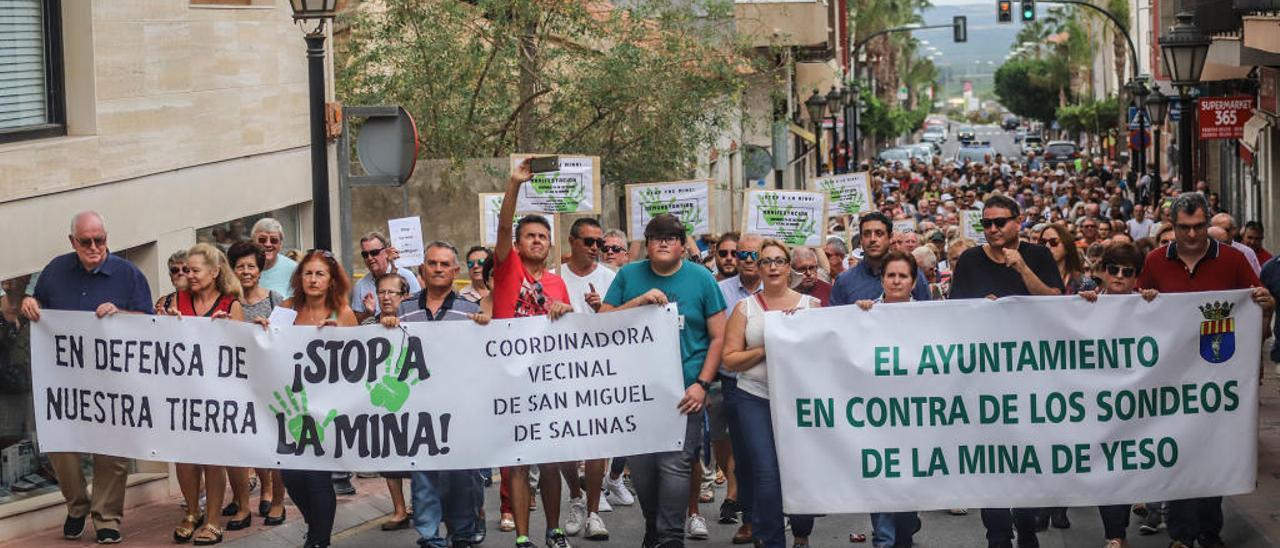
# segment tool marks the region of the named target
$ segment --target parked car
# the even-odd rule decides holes
[[[1021,143],[1027,135],[1027,132],[1025,128],[1019,128],[1015,131],[1014,138],[1014,143]]]
[[[1044,146],[1043,136],[1033,133],[1029,133],[1022,139],[1021,151],[1024,156],[1029,152],[1034,152],[1038,155],[1042,153]]]
[[[903,147],[894,147],[881,151],[877,156],[878,162],[882,164],[890,164],[894,162],[901,162],[905,164],[909,163],[912,157],[910,150]]]
[[[1017,116],[1010,114],[1003,116],[1001,127],[1005,130],[1010,131],[1014,130],[1021,124]]]
[[[994,158],[997,153],[989,143],[978,143],[976,142],[963,145],[957,151],[952,160],[958,165],[962,165],[967,162],[977,163],[981,163],[985,161],[986,157]]]
[[[976,130],[971,126],[962,126],[957,133],[957,138],[959,142],[966,143],[975,139],[976,139]]]
[[[1044,147],[1043,158],[1047,161],[1058,161],[1078,158],[1080,156],[1079,147],[1076,143],[1069,141],[1051,141]]]
[[[939,125],[926,127],[921,137],[922,141],[932,143],[945,143],[947,139],[945,126]]]
[[[935,144],[926,143],[922,142],[904,146],[910,151],[911,158],[920,160],[927,163],[931,160],[935,153],[934,148]]]

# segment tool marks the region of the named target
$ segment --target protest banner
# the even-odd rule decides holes
[[[1021,297],[875,305],[870,312],[852,306],[802,311],[790,316],[766,314],[765,339],[774,428],[786,512],[806,514],[908,511],[962,507],[1088,506],[1247,493],[1254,489],[1256,472],[1257,396],[1263,315],[1246,290],[1161,295],[1150,303],[1135,295],[1101,296],[1095,304],[1078,297]]]
[[[560,155],[560,171],[535,174],[532,180],[523,184],[519,190],[517,206],[518,211],[539,212],[547,214],[570,213],[600,213],[601,184],[600,163],[598,157],[586,156]],[[539,154],[512,154],[511,163],[513,169],[526,158],[544,156]]]
[[[398,219],[392,219],[388,220],[389,236],[392,245],[401,253],[399,257],[395,262],[396,266],[407,268],[419,266],[424,262],[424,242],[420,217],[416,216]]]
[[[695,180],[661,183],[626,185],[628,220],[628,234],[634,240],[642,240],[645,227],[652,218],[663,213],[671,213],[682,221],[688,234],[692,235],[710,233],[711,206],[710,195],[710,179]]]
[[[898,219],[893,221],[893,232],[895,233],[914,232],[917,227],[917,223],[915,219]]]
[[[963,236],[980,244],[986,244],[985,234],[981,226],[982,210],[962,210],[960,213],[960,222]]]
[[[33,385],[40,450],[96,453],[156,461],[293,469],[383,471],[463,469],[567,461],[680,449],[686,424],[676,405],[683,394],[676,309],[653,306],[601,315],[569,314],[553,323],[544,317],[496,321],[484,327],[468,321],[409,323],[390,329],[378,325],[346,328],[294,326],[264,328],[244,322],[122,314],[98,321],[92,313],[46,310],[32,328]]]
[[[480,235],[481,245],[490,246],[496,245],[497,237],[498,218],[504,197],[504,193],[479,193]],[[515,223],[523,216],[529,214],[537,214],[543,216],[551,226],[551,231],[553,249],[558,246],[557,229],[558,216],[535,211],[528,211],[522,212],[518,211],[513,218],[513,237],[517,236],[514,230]]]
[[[859,172],[846,174],[818,177],[811,180],[809,188],[816,188],[827,194],[828,216],[849,215],[856,218],[862,214],[875,210],[869,183],[869,178],[867,172]]]
[[[817,247],[824,244],[826,232],[826,193],[810,191],[770,191],[750,190],[745,195],[743,233],[755,233],[767,238],[777,239],[789,245]]]

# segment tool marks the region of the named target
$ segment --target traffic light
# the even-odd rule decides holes
[[[1034,0],[1021,0],[1021,20],[1024,22],[1031,22],[1035,20],[1036,12],[1035,4]]]
[[[953,16],[953,38],[955,43],[962,43],[967,42],[967,16]]]
[[[998,23],[1012,23],[1012,0],[998,0]]]

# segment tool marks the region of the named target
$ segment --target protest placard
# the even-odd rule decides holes
[[[416,267],[424,262],[424,245],[421,220],[418,216],[388,220],[389,236],[392,245],[399,253],[399,257],[395,262],[396,266],[406,268]]]
[[[479,193],[480,234],[481,245],[490,246],[496,245],[497,235],[498,218],[504,197],[504,193]],[[533,211],[527,212],[517,212],[513,219],[513,239],[516,235],[514,229],[515,224],[523,216],[529,214],[537,214],[545,218],[551,226],[552,247],[558,247],[558,241],[556,229],[559,216]]]
[[[827,193],[808,191],[751,190],[745,193],[743,233],[756,233],[766,238],[778,239],[789,245],[814,247],[823,245],[826,233]]]
[[[815,188],[827,194],[828,216],[849,215],[856,219],[860,215],[875,210],[870,187],[868,174],[863,172],[819,177],[810,180],[810,188]]]
[[[1255,488],[1258,376],[1263,314],[1246,290],[1224,292],[1161,294],[1149,303],[1137,295],[1101,296],[1095,304],[1078,297],[1019,297],[876,305],[868,312],[852,306],[799,311],[793,316],[768,312],[764,328],[774,429],[786,512],[799,514],[878,512],[973,507],[1088,506],[1248,493]]]
[[[626,185],[628,220],[628,235],[634,240],[642,240],[645,227],[652,218],[662,213],[671,213],[683,222],[687,233],[691,235],[711,233],[711,216],[710,181],[705,179],[696,180],[661,183]]]
[[[980,244],[986,244],[985,234],[981,226],[982,210],[962,210],[960,213],[960,222],[963,236],[972,240]]]
[[[480,327],[469,321],[406,323],[400,329],[377,326],[320,329],[308,326],[261,327],[243,322],[122,314],[99,321],[92,313],[46,310],[32,328],[32,372],[41,451],[86,452],[149,460],[266,468],[387,471],[460,469],[580,460],[681,449],[687,420],[676,407],[684,392],[675,305],[596,315],[570,314],[553,323],[544,317],[502,320]]]
[[[600,213],[601,184],[600,163],[598,156],[560,155],[560,170],[556,172],[540,173],[535,174],[532,180],[522,185],[518,194],[517,210],[550,214],[567,213]],[[513,168],[526,158],[545,155],[536,154],[512,154],[511,163]]]
[[[917,222],[913,219],[898,219],[893,221],[893,233],[913,232],[917,229]]]

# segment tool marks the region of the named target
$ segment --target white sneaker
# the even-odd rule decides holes
[[[564,524],[564,530],[566,535],[571,536],[576,536],[582,529],[586,521],[587,515],[585,499],[581,497],[570,499],[569,512]]]
[[[590,513],[587,519],[585,529],[585,538],[590,540],[605,541],[609,539],[609,533],[601,517],[596,513]]]
[[[605,481],[606,499],[609,504],[616,506],[630,506],[635,504],[635,500],[633,495],[625,485],[622,476],[615,480],[606,476]]]
[[[600,513],[611,512],[614,510],[613,509],[609,501],[608,502],[607,490],[602,489],[602,491],[598,506],[598,510]]]
[[[693,514],[686,519],[685,533],[687,538],[694,540],[705,540],[709,538],[709,533],[706,521],[700,514]]]

